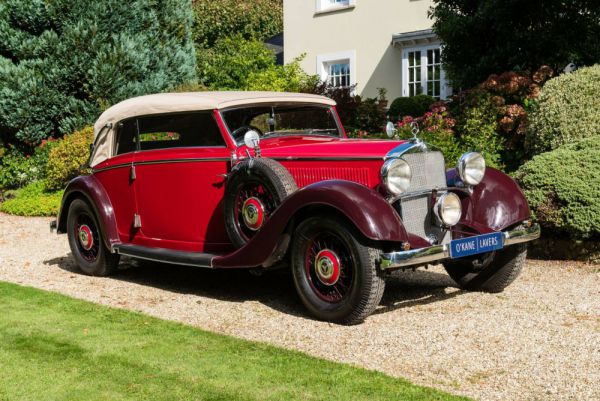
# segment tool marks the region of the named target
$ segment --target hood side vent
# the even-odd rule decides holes
[[[351,181],[370,187],[369,176],[369,168],[363,168],[297,168],[293,167],[288,169],[296,181],[298,189],[319,181],[335,179]]]

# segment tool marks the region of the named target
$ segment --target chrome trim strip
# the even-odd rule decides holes
[[[447,244],[411,250],[386,253],[381,255],[380,268],[383,270],[388,270],[410,266],[426,264],[431,262],[449,258],[450,256],[450,250]],[[530,227],[526,228],[520,228],[510,231],[504,232],[504,246],[508,246],[520,243],[531,241],[539,238],[541,230],[539,224],[534,224]]]
[[[228,157],[221,157],[217,158],[200,158],[178,159],[172,159],[149,161],[138,161],[120,164],[103,168],[95,169],[91,170],[95,173],[119,168],[126,167],[145,165],[161,164],[182,163],[191,162],[189,163],[202,162],[229,161],[232,160]]]

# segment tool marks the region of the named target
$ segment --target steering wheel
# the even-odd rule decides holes
[[[236,141],[243,138],[243,135],[247,132],[251,130],[253,130],[257,132],[260,136],[263,136],[263,132],[258,128],[254,126],[250,125],[243,125],[233,131],[232,135]]]

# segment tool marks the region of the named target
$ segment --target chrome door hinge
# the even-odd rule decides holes
[[[133,227],[137,229],[141,228],[142,224],[141,222],[141,218],[139,214],[135,213],[134,216],[134,218]]]

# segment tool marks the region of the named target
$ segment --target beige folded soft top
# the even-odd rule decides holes
[[[263,103],[286,102],[315,103],[334,106],[336,102],[326,97],[308,94],[275,92],[220,91],[222,92],[202,92],[168,93],[149,95],[132,98],[119,103],[107,109],[99,118],[94,126],[94,150],[89,163],[92,167],[112,157],[114,138],[116,134],[116,127],[118,122],[133,117],[176,112],[220,109],[237,106]]]

